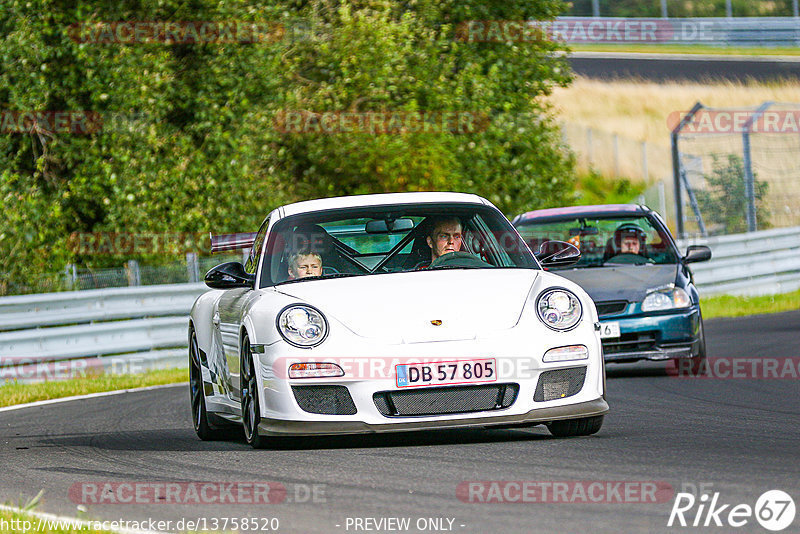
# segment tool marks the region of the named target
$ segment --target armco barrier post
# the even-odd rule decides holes
[[[191,283],[196,283],[200,281],[199,275],[199,271],[198,258],[196,253],[190,252],[186,254],[187,269],[188,275],[188,281]]]

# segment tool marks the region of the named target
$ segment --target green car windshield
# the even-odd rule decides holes
[[[581,250],[581,259],[575,264],[566,268],[598,267],[625,264],[673,264],[677,262],[677,257],[668,237],[646,217],[607,217],[589,216],[539,222],[534,220],[521,222],[516,228],[533,252],[539,251],[543,244],[552,241],[563,241],[571,243]],[[623,249],[623,240],[637,236],[639,249],[634,253],[629,249]]]

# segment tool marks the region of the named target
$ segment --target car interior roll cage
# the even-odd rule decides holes
[[[580,237],[597,235],[597,231],[587,222],[594,220],[614,220],[618,224],[623,224],[627,221],[647,220],[650,226],[660,238],[661,242],[656,244],[648,242],[643,249],[642,257],[648,259],[640,264],[668,264],[675,263],[680,256],[679,252],[666,227],[662,225],[660,220],[647,213],[632,214],[611,214],[598,213],[573,216],[554,217],[539,221],[532,220],[520,225],[518,230],[527,227],[534,227],[538,224],[545,224],[574,222],[579,226],[571,230],[579,231],[572,234]],[[581,260],[569,268],[582,267],[599,267],[618,264],[610,260],[621,254],[609,254],[609,245],[615,247],[612,242],[613,238],[613,233],[605,238],[605,242],[595,243],[593,247],[587,249],[581,247],[582,256]],[[533,249],[537,245],[551,240],[545,237],[539,244],[539,238],[529,239],[525,240]],[[663,255],[665,261],[656,260]]]
[[[363,271],[363,274],[375,274],[379,272],[399,272],[385,270],[385,266],[410,244],[421,237],[426,237],[429,217],[422,221],[411,230],[396,244],[386,252],[359,252],[337,238],[335,232],[327,231],[330,237],[334,247],[341,257],[350,262],[355,266]],[[485,239],[476,229],[486,224],[481,221],[476,221],[474,214],[469,220],[462,220],[464,237],[462,241],[462,250],[476,254],[471,243],[474,238],[479,240],[485,248]],[[384,256],[372,269],[357,258],[364,257],[373,257],[376,256]],[[399,269],[403,271],[408,269]]]

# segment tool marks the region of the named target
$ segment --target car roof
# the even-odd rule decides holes
[[[644,215],[651,211],[645,206],[630,204],[607,204],[605,205],[596,205],[576,206],[553,208],[530,211],[520,215],[514,218],[513,223],[515,224],[533,221],[555,220],[581,216],[617,216]]]
[[[395,193],[373,194],[327,198],[304,201],[286,205],[280,208],[282,217],[310,212],[341,208],[426,203],[452,203],[475,204],[493,206],[490,202],[477,195],[464,193],[444,192],[409,192],[405,193]]]

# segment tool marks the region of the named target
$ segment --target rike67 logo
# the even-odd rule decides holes
[[[734,505],[720,502],[720,492],[714,492],[712,496],[704,492],[698,499],[691,493],[677,493],[667,526],[694,527],[721,527],[725,526],[737,528],[750,524],[753,518],[764,528],[771,531],[782,531],[791,525],[795,518],[796,510],[792,497],[782,490],[771,490],[762,494],[756,501],[754,506],[744,503]]]

